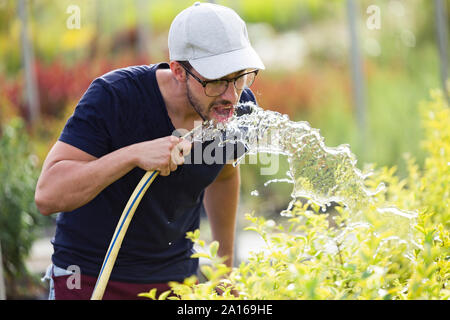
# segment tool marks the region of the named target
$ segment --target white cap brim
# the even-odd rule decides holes
[[[265,66],[255,51],[252,47],[247,47],[245,48],[236,50],[212,56],[189,60],[189,62],[192,66],[199,74],[207,79],[218,79],[230,74],[247,69],[265,69]]]

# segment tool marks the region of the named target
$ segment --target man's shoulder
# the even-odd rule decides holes
[[[109,85],[113,85],[120,81],[134,79],[143,76],[148,75],[155,71],[155,65],[136,65],[134,66],[130,66],[113,70],[99,77],[103,82]]]

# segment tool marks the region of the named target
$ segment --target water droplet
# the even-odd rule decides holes
[[[280,215],[284,217],[293,217],[293,215],[291,211],[289,210],[284,210],[280,212]]]
[[[271,227],[270,228],[275,226],[276,224],[274,220],[270,219],[271,220],[267,220],[265,224],[266,224],[267,227]]]

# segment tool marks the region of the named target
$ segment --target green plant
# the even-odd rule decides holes
[[[0,133],[0,239],[7,291],[7,296],[12,299],[25,293],[19,291],[19,283],[31,282],[25,264],[25,260],[36,236],[37,228],[43,220],[34,203],[34,192],[38,174],[37,159],[30,151],[30,145],[23,121],[16,117],[2,127]]]
[[[439,92],[435,91],[432,95],[432,101],[421,105],[423,123],[425,128],[426,138],[423,144],[427,152],[424,170],[420,170],[413,160],[407,159],[408,177],[401,179],[395,175],[395,168],[383,168],[376,170],[367,181],[368,187],[376,187],[382,180],[388,187],[374,196],[373,203],[357,213],[338,206],[334,215],[320,214],[320,208],[313,205],[297,203],[290,217],[277,222],[250,214],[246,216],[251,224],[246,230],[259,233],[265,243],[264,250],[252,253],[247,261],[232,270],[223,265],[223,259],[216,256],[218,243],[214,242],[208,246],[199,237],[199,231],[189,233],[188,237],[203,249],[192,257],[203,257],[211,260],[211,265],[200,267],[208,281],[198,284],[195,278],[189,278],[183,283],[170,283],[175,295],[169,299],[393,299],[450,299],[448,283],[450,276],[450,236],[448,226],[449,216],[450,166],[448,162],[450,147],[450,111],[445,105]],[[216,287],[222,288],[222,295],[217,292]]]

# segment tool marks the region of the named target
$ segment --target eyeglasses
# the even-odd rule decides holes
[[[205,81],[200,79],[191,72],[187,67],[180,63],[180,64],[186,71],[190,75],[202,85],[204,89],[205,95],[211,97],[216,97],[221,95],[227,91],[230,82],[233,82],[236,89],[239,90],[243,90],[250,87],[253,83],[259,70],[255,70],[242,74],[237,77],[230,79],[225,79],[211,80]]]

